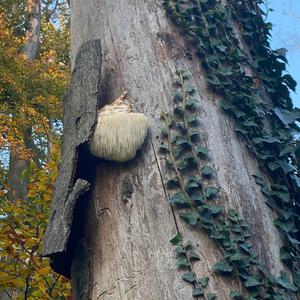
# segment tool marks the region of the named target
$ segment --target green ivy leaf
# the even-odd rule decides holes
[[[176,144],[177,146],[181,146],[188,147],[188,148],[192,145],[189,140],[188,140],[184,138],[178,138],[177,137],[175,145]]]
[[[286,289],[290,290],[297,293],[298,289],[295,285],[291,283],[287,275],[285,274],[287,273],[281,272],[281,274],[277,281],[278,285],[279,285]]]
[[[185,196],[182,192],[178,192],[176,193],[171,197],[170,202],[171,204],[176,205],[182,205],[187,204],[185,197]]]
[[[222,44],[218,45],[215,47],[221,51],[221,52],[225,52],[227,50],[227,46],[226,46]]]
[[[181,257],[177,260],[176,265],[180,268],[187,268],[189,267],[189,263],[186,257]]]
[[[220,214],[223,210],[224,209],[220,206],[208,205],[204,205],[203,208],[208,209],[212,215],[216,215]]]
[[[203,290],[202,289],[198,287],[199,288],[195,288],[193,291],[193,296],[196,297],[203,296],[204,294]]]
[[[196,212],[192,211],[192,212],[181,213],[180,215],[188,224],[193,226],[197,224],[197,221],[199,217],[199,214]]]
[[[196,205],[200,206],[203,202],[203,198],[202,195],[198,194],[192,194],[191,197],[192,200],[196,202]]]
[[[178,245],[175,249],[176,254],[179,255],[184,255],[186,258],[186,253],[187,253],[186,249],[181,245]],[[182,241],[181,239],[180,244]]]
[[[198,280],[198,281],[200,285],[204,288],[207,286],[209,279],[209,277],[203,277]]]
[[[187,122],[191,125],[193,125],[197,124],[197,116],[195,115],[191,115],[187,118]]]
[[[215,170],[211,167],[206,165],[201,168],[202,174],[203,175],[209,177],[213,176],[215,174]]]
[[[219,189],[217,187],[211,186],[207,186],[205,190],[205,195],[207,199],[211,199],[217,196],[219,192]]]
[[[161,136],[164,138],[168,137],[169,133],[168,129],[164,127],[165,128],[161,128]]]
[[[190,260],[200,260],[200,258],[198,254],[193,250],[189,250],[187,254]]]
[[[282,231],[287,233],[292,232],[295,230],[295,224],[293,220],[292,219],[288,220],[284,221],[286,220],[275,219],[274,222],[275,226],[276,226],[282,230]]]
[[[297,83],[290,74],[286,74],[281,77],[282,80],[291,90],[295,92],[296,90]]]
[[[283,109],[278,108],[280,107],[275,107],[274,110],[275,115],[276,115],[283,124],[287,126],[295,122],[300,120],[300,109],[294,109],[291,111]]]
[[[174,178],[169,179],[166,183],[168,188],[171,189],[175,187],[178,187],[179,185],[179,179],[176,177]]]
[[[255,287],[261,285],[261,283],[255,278],[251,276],[249,276],[244,284],[247,287]]]
[[[198,155],[202,155],[207,156],[209,152],[209,149],[205,147],[201,146],[197,146],[196,151],[196,152]]]
[[[229,261],[223,260],[217,263],[213,266],[213,270],[216,272],[227,273],[232,273],[233,269],[233,267],[227,262]]]
[[[234,209],[229,209],[228,212],[228,219],[232,221],[233,222],[238,222],[239,220],[238,212]]]
[[[183,96],[181,92],[179,91],[175,91],[177,92],[174,92],[173,96],[173,100],[176,101],[182,101],[183,100]]]
[[[198,100],[194,98],[190,98],[186,101],[185,106],[186,108],[190,110],[194,110],[197,106],[198,104]]]
[[[191,283],[195,282],[196,281],[194,272],[189,272],[187,273],[186,273],[181,276],[183,280],[188,282]]]
[[[190,95],[191,95],[195,93],[196,91],[196,90],[195,86],[190,86],[192,85],[188,86],[187,85],[186,92]]]
[[[178,245],[182,242],[182,238],[180,234],[179,233],[171,239],[170,242],[171,243],[174,245]]]
[[[213,300],[217,298],[217,295],[214,293],[209,292],[207,295],[207,299],[209,300]]]
[[[283,262],[288,263],[290,263],[293,259],[293,255],[292,255],[290,250],[289,249],[289,248],[283,246],[283,247],[280,248],[280,258]]]
[[[168,153],[169,151],[168,146],[162,143],[160,147],[160,152],[163,153]]]
[[[242,292],[238,291],[231,290],[229,295],[232,299],[237,300],[241,300],[243,299],[243,295]]]

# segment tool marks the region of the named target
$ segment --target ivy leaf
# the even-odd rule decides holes
[[[209,292],[207,295],[207,299],[209,300],[213,300],[217,298],[217,295],[214,293]]]
[[[284,110],[277,107],[274,110],[275,115],[279,118],[282,123],[287,126],[287,125],[291,124],[296,121],[299,121],[300,119],[300,109],[295,109],[292,111]]]
[[[209,151],[209,149],[205,147],[201,146],[197,146],[196,151],[198,155],[204,155],[204,156],[208,155]]]
[[[274,222],[274,224],[284,232],[289,233],[289,232],[293,232],[294,229],[295,231],[295,224],[293,220],[284,221],[279,219],[275,219]]]
[[[175,251],[177,255],[182,255],[186,256],[186,252],[187,252],[185,248],[181,245],[180,245],[176,247],[175,250]],[[180,244],[182,241],[181,239]]]
[[[221,108],[222,108],[226,111],[228,110],[232,110],[233,108],[232,104],[227,100],[223,99],[220,104]]]
[[[198,194],[192,194],[191,197],[192,200],[196,202],[196,205],[200,205],[199,206],[203,203],[203,199],[202,195]]]
[[[198,287],[197,289],[196,287],[193,291],[193,297],[197,297],[205,295],[204,294],[204,293],[202,289]]]
[[[238,212],[234,209],[229,209],[228,214],[228,219],[229,219],[233,222],[237,222],[239,219]]]
[[[205,190],[205,194],[206,198],[211,199],[215,197],[216,197],[219,192],[219,189],[217,187],[211,186],[207,186]]]
[[[165,128],[161,128],[161,136],[164,138],[168,137],[169,133],[168,129],[164,127]]]
[[[297,293],[298,289],[295,285],[291,283],[287,275],[285,274],[287,273],[281,272],[281,274],[277,281],[278,285],[279,285],[286,289],[290,290]]]
[[[189,134],[189,136],[192,141],[192,142],[196,142],[198,139],[199,141],[200,135],[199,131],[191,131],[190,129]]]
[[[169,151],[168,146],[162,143],[160,147],[160,152],[163,153],[168,153]]]
[[[183,96],[181,92],[177,91],[175,92],[174,92],[173,96],[173,100],[176,101],[182,101],[183,100]]]
[[[185,148],[190,148],[192,144],[186,139],[182,138],[178,138],[177,140],[176,138],[176,145],[178,146],[187,147]]]
[[[244,284],[247,287],[255,287],[261,285],[261,283],[255,278],[251,276],[250,275]]]
[[[233,269],[233,267],[227,262],[229,261],[223,260],[217,263],[213,266],[213,270],[216,272],[227,273],[232,273]]]
[[[215,47],[221,51],[221,52],[225,52],[227,50],[227,46],[226,46],[222,44],[218,45]]]
[[[176,265],[180,268],[188,268],[189,266],[189,265],[188,261],[186,257],[181,257],[177,260]]]
[[[188,189],[198,188],[200,186],[198,182],[193,180],[189,180],[186,186],[187,190]]]
[[[238,291],[235,291],[231,290],[229,295],[232,299],[237,300],[241,300],[243,299],[243,295],[242,292]]]
[[[251,254],[251,248],[252,248],[250,243],[248,242],[244,243],[243,243],[239,245],[240,247],[241,248],[246,252],[249,254]]]
[[[182,238],[180,234],[179,233],[171,239],[170,242],[171,243],[174,245],[178,245],[182,242]]]
[[[297,83],[290,74],[286,74],[281,77],[282,80],[291,90],[295,92],[296,90]]]
[[[190,283],[192,283],[196,281],[194,272],[189,272],[184,274],[180,277],[185,281],[186,281]]]
[[[179,185],[179,179],[177,177],[169,179],[166,183],[169,189],[176,187],[180,186]]]
[[[280,258],[283,262],[288,263],[292,261],[293,259],[293,255],[292,255],[290,250],[286,247],[281,247],[280,250]]]
[[[187,254],[190,260],[200,260],[200,257],[199,256],[195,251],[191,250],[190,249]]]
[[[201,170],[203,175],[209,177],[210,177],[215,174],[215,170],[211,167],[206,165],[204,166],[203,166]]]
[[[203,288],[207,286],[209,279],[209,277],[203,277],[198,280],[199,283]]]
[[[267,136],[263,138],[259,137],[255,138],[253,138],[254,143],[258,144],[265,143],[270,143],[268,144],[276,143],[280,143],[281,141],[277,138],[271,136]]]
[[[195,93],[196,91],[195,86],[187,86],[186,91],[186,92],[191,95]]]
[[[220,214],[223,210],[224,209],[220,206],[209,205],[206,205],[202,207],[205,208],[209,210],[212,215],[216,215]]]
[[[296,171],[298,170],[291,164],[284,161],[278,161],[279,164],[283,170],[285,174],[285,175]]]
[[[186,108],[190,110],[194,110],[197,106],[198,102],[198,100],[193,98],[190,98],[186,101],[185,106]]]
[[[193,211],[194,212],[190,212],[182,213],[180,215],[188,224],[193,226],[197,224],[197,221],[199,217],[199,214],[198,213]]]
[[[179,161],[177,165],[178,169],[181,171],[183,171],[187,166],[187,161],[182,159],[182,160]]]
[[[182,205],[186,204],[186,200],[184,194],[182,192],[178,192],[176,193],[171,197],[170,202],[171,204],[176,205]]]
[[[291,177],[295,185],[299,188],[300,188],[300,177],[299,177],[295,175],[291,175]]]
[[[193,125],[197,124],[197,116],[195,115],[191,115],[187,118],[187,122],[191,125]]]

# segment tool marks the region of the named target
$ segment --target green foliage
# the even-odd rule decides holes
[[[190,115],[195,113],[186,108],[186,104],[190,97],[188,86],[189,77],[186,71],[176,70],[174,77],[175,94],[181,94],[181,99],[174,99],[174,114],[163,114],[162,118],[165,122],[165,126],[162,132],[162,136],[164,148],[162,152],[166,157],[172,178],[168,182],[167,186],[172,192],[170,203],[179,210],[180,217],[190,226],[202,228],[219,246],[223,254],[223,259],[214,265],[213,270],[218,275],[233,276],[238,279],[243,287],[243,296],[255,299],[274,299],[279,296],[288,299],[291,292],[298,292],[298,287],[288,281],[288,277],[284,275],[277,279],[273,279],[265,270],[252,248],[248,227],[243,219],[235,209],[230,208],[225,211],[221,205],[219,199],[221,195],[219,187],[213,184],[216,173],[212,167],[208,155],[208,151],[202,140],[193,140],[189,133],[192,125],[188,122]],[[203,289],[207,283],[207,279],[198,279],[196,273],[193,268],[194,262],[193,258],[200,259],[190,243],[184,244],[182,236],[178,234],[170,241],[176,246],[175,251],[178,257],[177,266],[187,271],[182,276],[183,280],[194,285],[193,296],[213,299],[217,296],[213,293],[205,293]],[[235,300],[242,296],[239,291],[232,291],[230,296]],[[286,191],[278,188],[277,197],[283,197]],[[199,156],[197,149],[206,149],[204,156]],[[257,175],[256,180],[263,186],[263,180]],[[194,130],[200,131],[193,124]],[[281,254],[286,256],[286,251]],[[177,111],[182,112],[177,115]]]
[[[284,251],[281,251],[285,263],[289,266],[294,278],[294,283],[299,286],[299,273],[300,269],[299,254],[299,226],[300,221],[298,212],[300,203],[299,148],[300,142],[296,139],[299,134],[299,127],[296,122],[300,120],[300,110],[293,107],[289,94],[289,90],[295,90],[296,83],[291,76],[285,73],[286,58],[281,50],[271,50],[268,40],[270,34],[271,24],[265,23],[262,17],[264,13],[258,6],[264,0],[248,0],[240,1],[230,0],[226,7],[219,0],[205,0],[185,2],[164,0],[163,3],[169,15],[181,28],[187,35],[201,61],[202,65],[207,73],[206,79],[210,88],[223,98],[220,105],[227,112],[236,120],[236,131],[245,140],[250,150],[257,156],[262,174],[267,174],[270,184],[261,185],[267,203],[277,215],[275,223],[284,238]],[[236,23],[241,34],[242,41],[248,48],[243,47],[237,37],[232,21]]]
[[[194,247],[191,242],[185,243],[182,238],[180,234],[178,234],[169,241],[175,246],[175,250],[177,257],[177,267],[186,272],[182,274],[181,279],[189,283],[193,286],[193,297],[207,297],[207,299],[213,299],[214,294],[205,291],[208,283],[209,279],[208,277],[197,278],[196,274],[193,268],[193,262],[201,259],[195,251],[194,252]]]

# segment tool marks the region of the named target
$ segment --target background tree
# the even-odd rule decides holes
[[[50,1],[40,3],[36,1],[2,1],[0,7],[1,11],[0,20],[1,25],[0,40],[1,45],[0,56],[0,65],[1,69],[0,82],[1,113],[0,118],[1,135],[0,139],[1,157],[1,209],[0,232],[1,236],[0,249],[1,253],[0,272],[0,290],[10,299],[63,299],[69,295],[70,289],[68,281],[50,270],[48,259],[42,259],[40,255],[41,241],[46,225],[54,181],[55,181],[60,157],[59,152],[61,128],[61,101],[65,86],[68,80],[69,64],[69,24],[68,9],[64,3],[59,1],[54,2]]]
[[[84,3],[74,0],[71,6],[72,81],[69,96],[66,101],[65,138],[61,171],[54,196],[53,212],[46,234],[44,253],[53,257],[53,268],[59,270],[67,259],[72,260],[71,273],[75,299],[190,299],[194,297],[208,299],[297,299],[299,284],[299,169],[299,143],[295,141],[295,134],[299,129],[295,121],[299,121],[299,110],[293,108],[288,91],[295,89],[295,83],[291,76],[284,73],[286,60],[282,51],[271,51],[267,38],[272,24],[264,23],[259,5],[263,1],[225,1],[211,0],[189,1],[116,1],[102,0]],[[137,111],[145,113],[150,120],[151,128],[147,142],[133,161],[123,164],[100,160],[91,162],[94,167],[89,167],[89,157],[84,148],[91,121],[95,122],[96,80],[91,74],[101,66],[101,78],[98,96],[100,107],[116,99],[124,89],[129,91],[129,100]],[[75,139],[72,150],[78,154],[78,163],[66,151],[68,142]],[[92,183],[91,192],[81,196],[87,184],[82,188],[77,187],[83,181]],[[101,55],[96,40],[101,40],[102,65],[96,57]],[[85,233],[77,230],[83,227],[80,218],[86,219]],[[87,217],[80,209],[88,201]],[[92,175],[95,167],[96,173],[94,181],[86,175]],[[79,238],[75,249],[74,237],[76,233]],[[57,233],[63,234],[56,242]],[[71,216],[75,205],[73,223]]]

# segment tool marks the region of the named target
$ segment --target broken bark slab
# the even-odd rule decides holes
[[[97,113],[97,103],[98,87],[100,78],[101,62],[101,47],[99,38],[83,43],[80,47],[77,54],[71,78],[71,83],[64,100],[64,131],[62,141],[62,158],[59,173],[54,192],[51,212],[43,243],[43,248],[42,252],[43,256],[50,256],[52,259],[52,267],[58,272],[68,276],[70,271],[70,264],[66,262],[71,260],[68,246],[74,221],[73,217],[75,208],[78,201],[89,189],[90,184],[87,179],[87,176],[81,172],[78,165],[79,161],[79,149],[85,145],[89,139],[96,121]],[[88,159],[82,155],[81,160]],[[86,170],[89,172],[94,172],[91,170]]]

